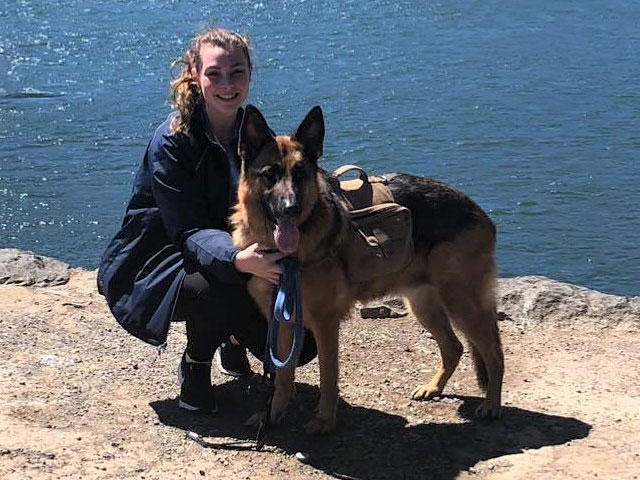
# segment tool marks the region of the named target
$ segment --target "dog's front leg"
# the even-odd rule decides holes
[[[280,422],[293,395],[294,391],[294,380],[295,368],[276,369],[274,384],[274,395],[271,406],[271,411],[266,413],[270,415],[270,420],[275,423]],[[248,291],[260,309],[265,319],[269,318],[271,301],[273,289],[273,285],[266,281],[257,277],[252,277],[248,283]],[[293,335],[293,326],[288,324],[280,323],[278,333],[277,355],[280,360],[284,360],[288,354],[291,346]],[[248,425],[258,425],[263,418],[264,413],[260,412],[253,415],[244,423]]]
[[[327,316],[310,322],[317,345],[320,373],[320,399],[313,419],[306,424],[305,429],[307,433],[324,433],[333,430],[336,424],[336,412],[338,397],[338,357],[339,325],[338,316]]]
[[[294,388],[295,366],[280,369],[276,369],[274,384],[274,394],[271,407],[270,418],[272,422],[277,423],[281,421],[286,411],[287,406],[294,395]],[[280,361],[285,361],[292,347],[294,326],[289,324],[280,323],[278,333],[278,357]]]

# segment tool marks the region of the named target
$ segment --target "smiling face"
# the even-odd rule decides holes
[[[210,44],[203,44],[200,49],[201,68],[191,73],[200,87],[206,107],[207,114],[210,120],[234,118],[238,109],[247,98],[251,73],[249,63],[245,53],[239,48],[228,49]]]

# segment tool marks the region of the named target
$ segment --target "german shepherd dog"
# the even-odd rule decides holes
[[[305,327],[311,330],[317,343],[320,374],[320,399],[314,416],[306,426],[308,433],[331,431],[335,426],[338,395],[338,356],[339,322],[349,314],[356,300],[365,301],[393,293],[404,296],[416,318],[431,334],[439,346],[442,364],[431,380],[413,390],[411,397],[418,400],[439,396],[457,366],[464,348],[454,333],[452,325],[463,333],[469,342],[479,384],[486,392],[486,399],[475,411],[480,418],[496,418],[500,415],[503,372],[503,355],[497,321],[494,287],[496,275],[494,256],[496,232],[494,224],[478,205],[462,193],[447,185],[430,179],[403,174],[385,175],[396,202],[410,209],[413,226],[414,256],[409,265],[400,271],[360,283],[351,282],[347,277],[343,246],[350,224],[346,205],[331,185],[329,174],[317,166],[323,150],[324,122],[321,107],[313,107],[291,136],[275,136],[260,112],[254,106],[247,106],[240,132],[239,153],[242,162],[238,190],[238,202],[231,217],[234,243],[241,248],[257,242],[296,256],[298,260]],[[275,389],[270,416],[275,423],[280,420],[294,392],[294,367],[276,371]],[[273,288],[264,280],[254,276],[247,287],[267,319]],[[280,326],[278,354],[281,359],[289,350],[292,339],[291,328]]]

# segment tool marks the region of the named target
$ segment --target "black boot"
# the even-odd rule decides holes
[[[221,373],[235,377],[245,377],[253,375],[253,373],[247,357],[247,351],[245,347],[240,345],[235,345],[229,341],[222,344],[216,351],[214,357],[217,368]]]
[[[183,354],[178,370],[178,377],[181,390],[179,400],[179,407],[187,410],[208,413],[215,413],[218,407],[215,397],[214,388],[211,383],[211,362],[195,362],[187,361],[186,350]]]

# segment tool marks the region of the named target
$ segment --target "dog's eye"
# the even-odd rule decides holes
[[[259,177],[269,185],[272,186],[278,181],[282,174],[281,167],[279,164],[272,164],[274,165],[267,166],[263,168],[259,171]]]

